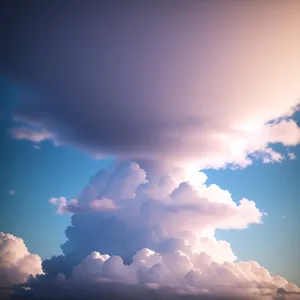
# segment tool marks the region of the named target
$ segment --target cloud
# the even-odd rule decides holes
[[[29,253],[22,239],[14,236],[10,234],[6,234],[0,231],[0,288],[4,288],[16,284],[20,283],[24,283],[28,278],[30,274],[34,276],[42,273],[41,259],[38,255]]]
[[[243,198],[237,204],[232,198],[230,193],[214,184],[206,185],[207,175],[190,168],[186,170],[177,168],[153,174],[151,165],[133,162],[123,162],[110,169],[97,172],[76,199],[52,198],[50,202],[58,206],[59,213],[72,213],[72,224],[66,230],[67,241],[61,246],[63,254],[43,261],[43,270],[45,274],[29,280],[24,286],[26,290],[16,287],[15,294],[21,297],[47,297],[54,299],[61,297],[92,299],[106,295],[120,299],[148,298],[149,293],[156,299],[222,299],[275,299],[284,292],[285,297],[299,297],[300,288],[279,276],[273,276],[255,261],[237,262],[237,258],[228,242],[216,239],[214,234],[216,229],[242,229],[252,224],[261,224],[264,213],[259,210],[253,201]]]
[[[227,164],[244,167],[252,163],[253,158],[249,154],[257,153],[266,163],[281,162],[283,155],[272,150],[272,143],[280,143],[286,146],[299,145],[300,129],[292,118],[294,112],[299,109],[298,101],[300,94],[298,81],[300,66],[298,35],[300,26],[299,3],[293,0],[288,3],[275,2],[265,1],[255,5],[249,1],[246,5],[234,0],[216,4],[205,1],[179,1],[171,7],[167,2],[126,5],[120,1],[95,3],[91,7],[88,3],[66,8],[67,3],[51,2],[31,8],[31,3],[13,8],[4,20],[9,25],[2,28],[12,28],[9,35],[13,44],[7,43],[6,54],[0,64],[5,74],[27,85],[36,94],[23,100],[14,114],[20,125],[13,130],[14,137],[36,141],[59,139],[59,144],[70,144],[96,156],[114,156],[123,159],[151,159],[159,161],[193,162],[202,168],[221,168]],[[34,130],[23,127],[33,122],[36,126]],[[22,11],[22,22],[19,18],[18,10]]]
[[[290,152],[289,151],[288,156],[290,160],[295,160],[296,159],[296,155],[292,152]]]
[[[204,173],[181,170],[177,169],[171,170],[169,174],[164,174],[152,181],[147,180],[146,173],[136,162],[124,162],[111,171],[102,170],[92,177],[88,185],[76,199],[67,200],[63,197],[50,199],[50,203],[58,205],[57,213],[75,213],[72,218],[73,228],[68,228],[67,233],[74,234],[83,225],[85,230],[90,232],[78,238],[90,239],[97,243],[92,237],[88,237],[88,234],[93,234],[93,228],[111,227],[111,231],[116,230],[123,226],[135,234],[139,235],[151,228],[153,235],[165,235],[169,237],[176,237],[186,231],[205,236],[218,228],[229,229],[242,229],[253,223],[260,223],[263,213],[258,209],[253,201],[244,198],[237,203],[233,201],[229,192],[221,189],[216,185],[205,185],[206,177]],[[102,245],[106,237],[107,231],[102,232],[99,228],[98,237]],[[149,239],[155,241],[154,237],[150,238],[150,233],[144,233]],[[181,225],[177,226],[179,220],[181,220]],[[182,179],[186,176],[190,176],[190,182],[187,177]],[[196,184],[195,178],[200,179]],[[135,233],[137,227],[139,233]],[[117,237],[120,234],[116,232]],[[96,213],[103,212],[103,214]]]
[[[76,199],[72,199],[68,200],[64,197],[61,197],[57,198],[53,197],[49,199],[49,203],[50,203],[57,206],[58,207],[56,212],[59,214],[67,213],[70,214],[78,207],[78,202]]]
[[[57,214],[65,214],[63,213],[72,214],[81,211],[110,211],[118,209],[114,201],[111,200],[106,198],[98,199],[91,200],[87,205],[83,204],[79,204],[77,199],[72,199],[68,200],[64,197],[61,197],[57,198],[53,197],[49,199],[49,203],[50,203],[57,206],[57,211],[56,209]]]
[[[225,262],[221,264],[214,262],[210,256],[202,252],[189,256],[181,250],[161,255],[149,249],[142,249],[134,255],[131,263],[126,265],[120,256],[111,256],[97,252],[93,252],[80,263],[73,268],[72,276],[67,278],[61,274],[49,281],[41,280],[43,278],[31,279],[26,290],[17,290],[17,296],[36,297],[51,299],[72,299],[96,299],[100,297],[115,299],[159,299],[275,299],[279,296],[285,295],[285,299],[299,299],[300,289],[279,276],[271,276],[268,271],[254,261],[234,263]],[[16,299],[23,299],[22,297]]]
[[[11,133],[14,138],[17,139],[21,139],[26,140],[37,143],[42,141],[51,139],[53,136],[52,134],[45,130],[37,130],[29,128],[23,127],[17,127],[19,128],[15,128],[11,129]]]
[[[105,199],[96,200],[92,200],[89,204],[90,208],[93,210],[99,211],[112,210],[116,210],[117,208],[116,204],[111,200],[109,199],[107,199],[103,198]]]
[[[204,168],[245,167],[251,164],[254,158],[261,158],[264,163],[280,162],[286,157],[272,148],[275,142],[290,148],[300,143],[300,129],[293,117],[299,109],[300,31],[300,9],[298,1],[284,3],[264,1],[257,5],[232,0],[216,4],[212,1],[175,1],[171,6],[166,2],[140,2],[135,5],[121,1],[101,1],[74,6],[74,1],[16,4],[12,1],[3,8],[4,16],[0,34],[8,38],[0,58],[0,70],[6,76],[27,86],[32,92],[14,111],[15,127],[10,130],[13,137],[38,143],[48,140],[57,145],[72,145],[98,157],[114,155],[121,163],[111,170],[100,170],[76,198],[54,197],[48,201],[57,207],[58,214],[71,213],[71,224],[65,231],[67,240],[61,247],[64,254],[42,261],[43,274],[13,288],[17,299],[39,298],[44,299],[71,298],[164,299],[219,298],[275,299],[279,297],[299,297],[299,288],[280,276],[273,276],[256,262],[237,262],[237,258],[228,242],[216,239],[214,231],[225,229],[242,230],[254,224],[261,224],[265,213],[259,209],[254,201],[244,198],[234,202],[229,192],[215,185],[206,185],[206,174],[197,171]],[[41,273],[40,268],[11,283],[22,283],[29,275]],[[16,258],[23,250],[16,248],[13,252]]]
[[[93,252],[78,265],[74,269],[73,278],[79,280],[88,282],[106,279],[129,284],[150,284],[158,286],[168,286],[188,291],[191,288],[195,288],[200,295],[205,290],[209,296],[218,295],[225,295],[228,297],[250,297],[259,299],[263,299],[263,293],[267,292],[276,295],[278,289],[299,295],[300,289],[296,286],[287,282],[284,278],[277,276],[271,276],[269,272],[254,261],[234,263],[225,262],[221,264],[214,262],[210,256],[202,252],[196,253],[190,256],[183,252],[178,250],[178,251],[162,255],[148,249],[142,249],[136,253],[131,264],[125,265],[120,257],[115,256],[103,255],[97,252]]]
[[[16,191],[14,190],[10,190],[9,193],[9,195],[14,196],[16,193]]]

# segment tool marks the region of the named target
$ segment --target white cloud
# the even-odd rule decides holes
[[[72,214],[74,209],[76,209],[79,205],[78,206],[78,202],[76,199],[72,199],[68,200],[64,197],[59,197],[57,198],[53,197],[49,199],[49,203],[50,203],[57,206],[58,207],[56,212],[58,213],[56,214],[64,214],[62,213]]]
[[[117,286],[122,283],[131,285],[152,287],[156,289],[169,288],[191,295],[205,293],[213,297],[222,296],[255,299],[274,299],[281,293],[285,293],[285,297],[299,297],[300,289],[280,276],[273,276],[255,261],[237,262],[237,258],[228,242],[216,239],[215,234],[216,229],[242,229],[252,224],[260,224],[264,215],[256,206],[254,201],[242,198],[237,204],[232,198],[230,193],[214,184],[206,185],[207,175],[190,167],[185,170],[176,168],[153,175],[147,168],[143,169],[138,163],[124,162],[109,171],[101,171],[91,178],[90,182],[77,199],[68,200],[63,197],[50,199],[51,203],[58,206],[58,213],[73,213],[72,224],[66,231],[68,240],[62,247],[65,256],[48,261],[45,265],[50,270],[57,270],[56,275],[55,285],[82,287],[84,291],[92,283],[99,284],[94,288],[101,294],[103,282],[112,282]],[[64,264],[70,267],[70,257],[77,262],[71,266],[72,276],[67,278],[64,273]],[[98,251],[104,248],[108,251]]]
[[[14,190],[10,190],[9,193],[9,195],[14,196],[16,193],[16,191]]]
[[[192,288],[200,293],[205,289],[209,295],[216,296],[227,296],[254,299],[270,299],[263,296],[264,294],[276,296],[278,289],[283,289],[287,292],[293,293],[299,297],[300,289],[295,285],[290,283],[280,276],[271,276],[267,270],[254,261],[240,262],[236,263],[230,262],[215,262],[211,256],[204,252],[193,252],[191,255],[179,250],[169,253],[161,255],[149,249],[141,249],[134,257],[132,263],[128,265],[124,265],[122,258],[116,256],[102,255],[98,252],[94,252],[73,269],[73,279],[82,281],[95,282],[101,280],[112,280],[116,282],[121,282],[135,284],[144,284],[178,288],[188,291]]]
[[[5,234],[2,232],[0,232],[0,287],[7,287],[14,284],[23,283],[28,279],[29,275],[33,275],[42,274],[41,259],[38,255],[29,253],[22,239],[14,236],[10,234]]]
[[[291,152],[290,153],[289,151],[288,156],[290,160],[295,160],[296,158],[296,157],[295,153]]]
[[[233,201],[229,192],[215,185],[205,185],[206,177],[204,173],[189,169],[185,170],[175,169],[168,174],[164,175],[153,181],[147,180],[145,171],[136,163],[129,162],[121,164],[111,172],[101,172],[91,180],[90,184],[86,187],[81,195],[76,199],[68,200],[64,197],[52,198],[48,202],[58,206],[57,213],[73,213],[81,211],[110,211],[127,222],[154,227],[162,227],[171,237],[186,231],[195,233],[199,235],[205,235],[209,232],[213,233],[217,228],[228,229],[242,229],[253,223],[260,223],[263,215],[256,206],[255,202],[244,198],[237,203]],[[178,220],[182,223],[177,227]]]
[[[107,280],[132,284],[151,285],[176,288],[190,293],[191,289],[197,294],[205,291],[214,296],[224,295],[242,297],[248,296],[254,299],[268,299],[266,295],[276,297],[278,287],[290,292],[300,292],[299,288],[289,284],[284,278],[277,276],[271,276],[268,271],[253,261],[245,262],[236,262],[237,257],[233,252],[228,242],[216,239],[213,234],[217,228],[236,229],[242,229],[253,223],[261,223],[262,217],[267,214],[262,212],[256,207],[255,202],[244,198],[237,203],[233,201],[230,193],[214,184],[206,185],[207,176],[203,173],[192,167],[185,169],[174,168],[149,180],[152,176],[146,172],[137,164],[125,163],[113,170],[100,172],[92,178],[88,186],[80,197],[79,206],[94,203],[94,196],[106,198],[107,192],[111,197],[109,203],[118,206],[119,210],[112,210],[114,216],[133,226],[146,227],[157,232],[157,236],[160,241],[165,242],[172,237],[172,241],[157,251],[146,248],[137,251],[129,265],[125,264],[120,256],[112,256],[94,251],[73,269],[73,280],[80,280],[92,282],[99,280]],[[108,187],[116,187],[115,179],[121,187],[126,183],[126,193],[115,193],[115,198]],[[268,154],[273,155],[271,149],[265,149]],[[130,184],[128,178],[133,178],[134,184]],[[140,177],[136,174],[146,174]],[[134,196],[128,200],[128,195]]]
[[[108,211],[112,210],[116,210],[118,208],[115,203],[115,202],[109,199],[103,198],[105,199],[96,200],[92,200],[89,204],[89,205],[92,210],[99,211],[104,211],[108,210]]]

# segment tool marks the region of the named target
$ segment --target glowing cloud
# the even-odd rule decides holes
[[[216,239],[214,233],[216,229],[242,229],[254,223],[260,224],[264,215],[256,206],[254,202],[244,198],[237,204],[232,198],[229,192],[215,185],[205,185],[207,176],[192,167],[185,169],[174,168],[155,176],[147,169],[142,169],[140,165],[134,162],[124,162],[109,171],[102,170],[92,177],[89,183],[77,199],[53,198],[50,202],[57,205],[60,212],[69,212],[66,207],[73,209],[72,224],[66,231],[68,240],[62,247],[64,256],[46,260],[44,264],[45,272],[61,278],[59,285],[66,286],[97,284],[92,288],[96,294],[101,295],[103,287],[107,282],[116,283],[116,289],[119,284],[127,284],[155,289],[171,289],[169,296],[180,291],[192,295],[215,297],[225,296],[232,299],[274,299],[282,292],[291,297],[299,297],[300,289],[280,276],[273,276],[264,268],[254,261],[236,262],[237,257],[233,252],[228,242]]]
[[[8,287],[14,284],[23,283],[28,279],[29,275],[33,275],[42,274],[41,259],[38,255],[29,253],[22,239],[14,236],[10,234],[5,234],[2,232],[0,232],[0,288]]]

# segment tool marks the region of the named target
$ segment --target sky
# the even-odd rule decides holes
[[[2,12],[0,70],[1,177],[0,190],[0,287],[8,299],[30,299],[35,297],[92,299],[101,296],[129,299],[153,297],[159,299],[194,297],[198,299],[215,299],[221,296],[240,299],[300,299],[299,253],[300,137],[300,5],[299,1],[185,1],[69,1],[59,2],[30,0],[26,2],[6,1]]]

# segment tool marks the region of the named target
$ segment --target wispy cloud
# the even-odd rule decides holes
[[[290,153],[289,151],[288,156],[290,160],[295,160],[296,158],[296,157],[295,153],[291,152]]]

